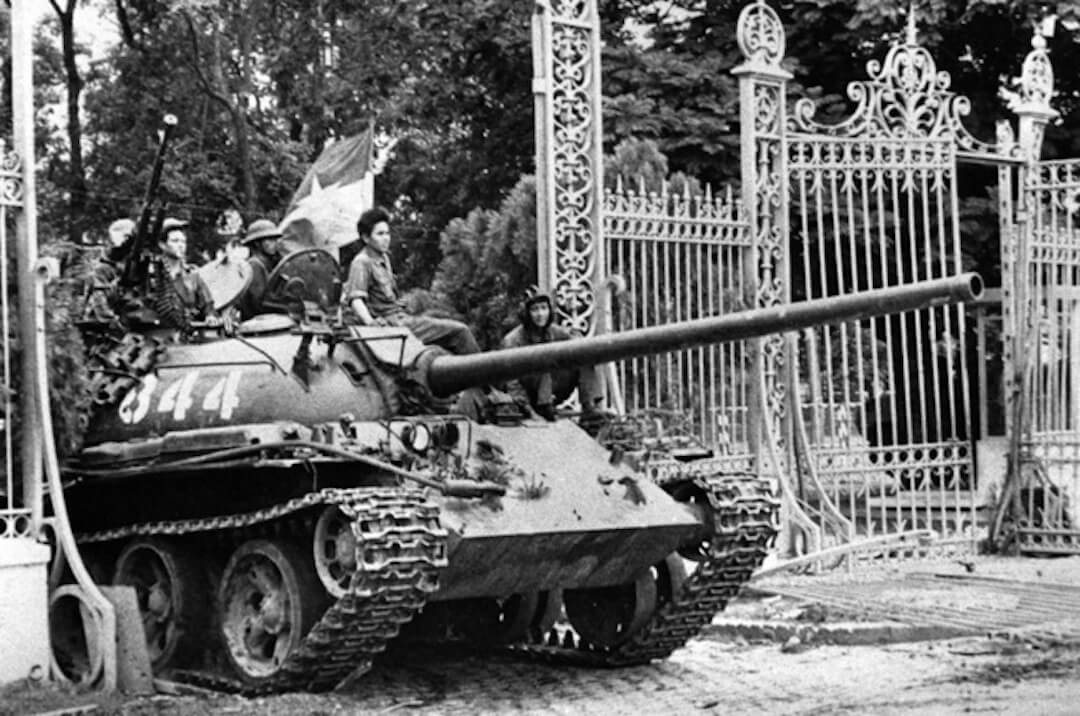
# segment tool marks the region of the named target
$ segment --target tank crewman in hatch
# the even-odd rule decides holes
[[[94,265],[94,280],[100,284],[114,284],[119,277],[124,263],[130,252],[136,226],[134,221],[128,218],[120,218],[110,224],[107,231],[107,242],[102,256]]]
[[[407,314],[397,295],[396,283],[389,257],[391,237],[388,212],[384,209],[377,207],[364,211],[357,223],[357,230],[364,247],[352,260],[341,296],[347,320],[365,325],[398,325],[406,327],[423,343],[437,345],[455,354],[479,353],[480,348],[470,328],[460,321]]]
[[[101,256],[94,261],[84,289],[84,303],[81,321],[105,322],[117,318],[112,306],[120,294],[118,282],[123,266],[131,247],[131,242],[135,229],[135,222],[127,217],[113,221],[109,226],[107,232],[107,243]]]
[[[604,416],[602,385],[599,372],[595,367],[578,369],[569,369],[524,376],[507,384],[506,391],[519,403],[528,405],[545,420],[554,421],[556,416],[554,406],[566,400],[576,387],[584,416]],[[551,298],[533,285],[526,292],[519,316],[520,324],[503,337],[501,348],[511,348],[572,339],[574,335],[567,329],[554,323],[555,314]]]
[[[127,257],[131,247],[131,241],[136,229],[136,222],[129,218],[121,218],[112,222],[108,228],[108,248],[106,252],[106,260],[114,266],[120,266]]]
[[[161,234],[158,244],[162,275],[150,283],[155,294],[156,308],[162,321],[175,327],[185,327],[191,320],[216,323],[220,320],[213,308],[213,299],[208,286],[196,272],[195,267],[186,261],[187,238],[184,230],[189,223],[169,216],[163,221]],[[178,298],[181,304],[182,315],[172,315],[176,309],[162,292],[163,287]],[[154,287],[158,281],[166,282]]]
[[[269,275],[281,259],[281,242],[282,234],[271,220],[259,219],[251,223],[241,241],[250,251],[248,262],[252,270],[251,280],[239,303],[242,320],[246,320],[262,312],[264,298],[267,288]]]

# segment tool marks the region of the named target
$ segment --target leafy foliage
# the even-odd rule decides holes
[[[436,272],[431,291],[434,300],[455,310],[472,326],[482,347],[497,347],[503,336],[515,323],[520,301],[526,287],[536,282],[536,190],[534,176],[521,178],[497,211],[476,208],[465,217],[452,220],[440,238],[440,247],[443,257]]]
[[[50,283],[45,297],[45,324],[46,358],[48,369],[48,386],[53,434],[60,457],[74,454],[81,446],[81,439],[91,412],[90,382],[85,360],[83,342],[74,320],[74,311],[80,303],[79,289],[82,282],[69,279]],[[26,344],[18,333],[16,320],[13,316],[10,326],[12,351],[10,367],[13,405],[15,409],[12,431],[16,454],[23,428],[25,411],[33,408],[25,401],[30,392],[22,372],[26,353]],[[60,258],[68,258],[73,254],[71,245],[54,244],[48,252]],[[17,465],[19,457],[13,456]]]

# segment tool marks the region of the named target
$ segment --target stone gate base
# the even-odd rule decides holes
[[[50,548],[31,539],[9,538],[0,540],[0,685],[26,678],[44,679],[48,676],[50,647],[48,623],[47,566]]]

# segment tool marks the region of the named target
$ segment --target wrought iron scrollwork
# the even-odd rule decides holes
[[[775,11],[762,0],[748,6],[740,14],[737,25],[737,41],[741,52],[749,62],[765,65],[778,65],[785,55],[785,36],[782,24]]]
[[[848,83],[847,94],[856,107],[848,119],[836,124],[823,124],[814,119],[817,107],[811,99],[802,99],[795,104],[790,120],[792,131],[835,137],[914,139],[945,139],[955,143],[959,150],[988,155],[999,154],[999,148],[972,135],[962,123],[971,110],[969,98],[951,91],[951,78],[948,72],[938,70],[936,62],[928,50],[918,44],[912,16],[909,23],[906,41],[891,46],[883,61],[875,59],[867,63],[868,79]]]

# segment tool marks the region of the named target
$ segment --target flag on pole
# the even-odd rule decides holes
[[[374,124],[363,133],[327,145],[309,170],[294,195],[284,218],[279,225],[286,247],[290,250],[313,247],[327,249],[337,258],[338,248],[356,239],[356,223],[361,213],[372,206],[374,199],[373,144]]]

